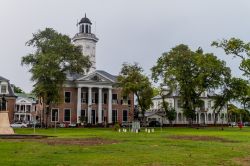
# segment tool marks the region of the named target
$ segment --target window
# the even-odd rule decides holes
[[[86,115],[86,111],[85,110],[81,110],[81,117],[87,116]]]
[[[83,103],[87,103],[87,93],[86,92],[82,92],[81,95],[81,102]]]
[[[180,108],[182,107],[182,102],[179,98],[177,101],[177,105],[179,109]]]
[[[51,121],[54,122],[56,121],[57,123],[59,115],[57,114],[59,114],[59,110],[57,109],[52,109],[51,113],[52,115],[51,114],[52,118]]]
[[[1,92],[2,94],[6,94],[7,92],[7,85],[1,85]]]
[[[85,25],[85,32],[88,33],[88,25]]]
[[[117,94],[112,94],[112,102],[113,104],[117,104],[118,102],[117,98]]]
[[[102,121],[104,121],[104,110],[102,110]]]
[[[123,99],[121,104],[126,105],[128,105],[128,97],[127,96],[123,96]]]
[[[98,93],[94,92],[92,92],[92,103],[98,103]]]
[[[128,111],[127,110],[123,110],[123,122],[127,122],[128,120]]]
[[[208,108],[211,108],[211,101],[208,101]]]
[[[103,103],[106,104],[107,104],[107,93],[104,93],[103,98]]]
[[[115,124],[117,121],[117,110],[112,110],[112,120]]]
[[[31,110],[31,106],[29,105],[27,105],[27,110],[25,111],[30,112]]]
[[[25,111],[25,105],[21,105],[21,111]]]
[[[70,113],[71,115],[70,110],[70,109],[65,109],[64,112],[64,121],[69,122],[70,120],[70,115],[71,117]]]
[[[71,101],[71,92],[65,92],[65,103],[70,103]]]

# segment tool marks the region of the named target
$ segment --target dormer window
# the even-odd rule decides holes
[[[1,88],[1,92],[2,94],[6,94],[7,92],[7,86],[6,85],[2,85]]]
[[[6,83],[1,83],[0,88],[0,93],[3,94],[7,94],[8,92],[8,88],[7,90],[8,84]]]

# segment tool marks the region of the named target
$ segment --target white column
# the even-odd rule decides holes
[[[78,87],[77,98],[77,123],[80,123],[79,118],[81,115],[81,87]]]
[[[198,124],[198,112],[196,115],[196,124]]]
[[[179,112],[177,112],[176,121],[177,124],[179,124]]]
[[[102,123],[102,88],[99,88],[98,99],[98,122],[99,124]]]
[[[109,95],[108,106],[108,123],[111,124],[112,122],[112,88],[109,88],[109,93],[108,97]]]
[[[92,109],[92,87],[89,87],[88,90],[88,123],[90,124],[92,120],[91,118],[92,116],[91,117]]]

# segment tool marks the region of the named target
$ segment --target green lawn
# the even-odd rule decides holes
[[[0,139],[0,166],[13,165],[56,165],[60,166],[73,165],[117,165],[121,166],[126,165],[151,165],[155,166],[166,165],[189,165],[193,166],[214,165],[223,165],[227,166],[234,165],[250,165],[250,128],[245,128],[241,130],[237,128],[226,128],[223,132],[218,128],[192,129],[193,128],[174,128],[156,129],[154,133],[145,133],[144,130],[139,134],[133,133],[122,133],[116,132],[111,129],[93,129],[77,128],[75,129],[57,129],[56,132],[52,129],[36,129],[36,134],[43,134],[45,135],[58,136],[50,139],[85,138],[95,137],[118,141],[118,143],[88,146],[72,145],[50,145],[46,143],[28,140],[8,140]],[[209,136],[208,139],[198,140],[172,139],[171,136],[195,136],[204,137]],[[33,134],[33,129],[16,129],[15,132],[21,134]],[[209,140],[212,136],[223,138],[228,141]]]

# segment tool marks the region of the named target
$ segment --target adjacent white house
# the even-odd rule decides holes
[[[204,92],[200,97],[203,102],[203,105],[195,110],[196,112],[196,117],[194,123],[197,124],[207,125],[212,124],[214,123],[215,115],[213,112],[214,101],[212,97],[215,94],[210,94],[206,92]],[[176,112],[176,118],[173,122],[173,124],[178,124],[182,125],[184,124],[188,124],[188,120],[183,113],[183,108],[181,107],[182,103],[180,97],[177,92],[173,92],[172,94],[165,95],[165,100],[169,105],[169,107],[174,108]],[[146,117],[148,122],[155,120],[159,121],[162,124],[169,124],[169,122],[165,116],[164,111],[162,108],[162,97],[160,95],[153,97],[153,104],[150,110],[148,110],[145,114]],[[227,123],[227,107],[225,106],[220,112],[218,116],[217,117],[217,124]]]
[[[37,100],[35,96],[33,95],[17,93],[15,94],[17,97],[15,106],[14,117],[14,121],[17,122],[23,122],[28,123],[32,121],[36,118],[36,114],[38,109],[37,106]]]

